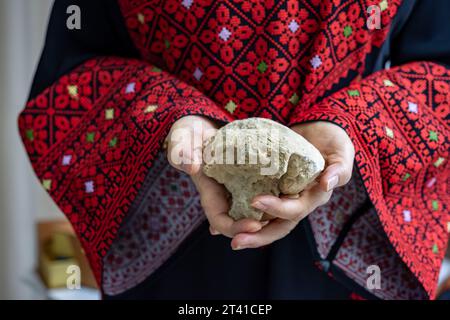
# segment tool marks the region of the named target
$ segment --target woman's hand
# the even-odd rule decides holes
[[[210,230],[213,235],[222,234],[231,238],[239,233],[250,233],[260,231],[263,225],[256,220],[246,219],[235,221],[227,215],[230,207],[228,193],[224,187],[211,178],[207,177],[201,169],[202,159],[202,146],[204,141],[215,134],[217,130],[216,125],[209,119],[199,116],[187,116],[180,119],[174,123],[166,139],[168,161],[173,167],[186,173],[191,177],[199,193],[202,206],[210,225]]]
[[[291,232],[301,220],[318,207],[328,202],[332,194],[333,189],[346,184],[351,179],[355,151],[352,142],[344,130],[338,126],[329,122],[317,121],[293,126],[291,129],[301,135],[316,147],[324,157],[326,164],[325,170],[319,177],[316,182],[310,186],[297,197],[277,197],[269,195],[260,195],[253,199],[252,206],[276,218],[258,232],[253,233],[245,232],[237,234],[232,241],[232,247],[236,249],[255,248],[267,245],[284,237]]]

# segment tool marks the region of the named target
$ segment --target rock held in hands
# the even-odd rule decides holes
[[[260,118],[251,118],[232,122],[218,130],[216,134],[204,143],[204,163],[203,172],[225,186],[232,196],[232,203],[229,214],[233,219],[252,218],[260,221],[265,213],[251,206],[251,201],[256,195],[267,194],[278,196],[282,194],[287,195],[296,195],[306,188],[310,183],[314,181],[324,168],[325,162],[319,151],[304,138],[289,128],[271,120]]]

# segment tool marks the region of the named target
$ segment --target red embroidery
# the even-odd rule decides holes
[[[120,224],[137,194],[157,152],[161,148],[163,140],[173,122],[184,115],[193,114],[202,114],[221,121],[231,121],[231,117],[202,94],[168,74],[147,63],[119,58],[99,58],[85,63],[70,74],[70,82],[65,76],[29,103],[18,119],[22,137],[36,173],[54,200],[72,223],[86,252],[99,283],[101,278],[102,260],[116,235]],[[88,107],[74,111],[65,109],[60,111],[56,109],[56,99],[50,98],[58,95],[58,89],[70,83],[71,99],[93,101]],[[58,132],[53,124],[67,115],[65,140],[57,140]],[[79,79],[88,72],[95,81],[88,85],[90,90],[74,90],[81,87]],[[110,85],[108,91],[96,83],[106,80]],[[45,106],[35,106],[40,99],[49,101]],[[113,117],[105,115],[107,110],[114,110]],[[82,120],[70,121],[75,116]],[[68,165],[67,155],[72,155]],[[62,90],[61,95],[69,94]]]
[[[450,71],[438,65],[430,63],[414,63],[386,71],[381,71],[360,82],[336,93],[322,102],[309,108],[297,109],[291,118],[292,123],[314,120],[332,121],[343,127],[351,137],[356,149],[355,159],[366,189],[377,210],[383,228],[400,257],[421,282],[429,296],[434,297],[441,263],[447,247],[448,235],[446,227],[450,217],[447,183],[450,170],[448,163],[450,134],[448,120],[450,111],[447,104],[446,116],[437,110],[442,110],[442,95],[436,100],[436,93],[450,84]]]
[[[73,224],[81,240],[99,282],[104,258],[139,191],[167,132],[174,121],[187,114],[200,114],[225,121],[252,116],[273,118],[283,123],[322,119],[338,123],[348,130],[358,151],[356,160],[366,187],[379,212],[384,229],[400,255],[432,296],[447,237],[445,228],[448,196],[444,181],[448,171],[446,150],[439,150],[439,146],[448,143],[448,69],[430,64],[415,64],[371,78],[362,84],[336,94],[325,104],[316,104],[332,91],[333,86],[363,72],[366,55],[383,42],[401,1],[391,1],[382,14],[382,30],[367,30],[364,25],[367,7],[378,1],[241,1],[177,1],[119,0],[129,31],[142,56],[143,61],[115,58],[97,58],[89,61],[61,79],[27,104],[19,119],[20,131],[34,168],[43,185]],[[419,112],[405,113],[407,105],[409,101],[417,104]],[[402,223],[407,215],[401,211],[410,207],[411,223]],[[385,74],[394,83],[394,87],[385,86],[383,82]],[[424,185],[432,178],[440,179],[429,188]]]

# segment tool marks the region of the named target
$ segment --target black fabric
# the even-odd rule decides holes
[[[130,38],[127,31],[117,3],[113,0],[94,1],[90,0],[56,0],[51,13],[44,47],[30,93],[30,100],[59,78],[87,60],[94,57],[103,55],[107,56],[138,57],[139,55]],[[70,5],[79,5],[81,13],[81,29],[69,30],[66,25],[67,18],[71,15],[65,12]]]
[[[210,236],[208,229],[208,224],[204,223],[166,263],[155,273],[139,285],[121,294],[114,296],[105,295],[104,299],[108,300],[113,299],[349,299],[353,290],[348,289],[334,280],[316,266],[303,226],[304,221],[292,232],[288,236],[265,248],[236,251],[231,250],[230,240],[222,236]]]
[[[399,65],[415,61],[431,61],[444,64],[450,67],[450,1],[446,0],[422,0],[417,2],[407,22],[394,40],[392,44],[391,60],[393,65]]]
[[[406,23],[409,19],[413,11],[419,0],[407,0],[402,2],[392,22],[388,37],[383,44],[380,49],[375,49],[374,52],[369,55],[366,60],[366,66],[373,66],[373,68],[367,68],[362,76],[365,77],[371,75],[372,73],[385,68],[386,62],[391,59],[392,43],[395,42],[399,34],[403,29]]]

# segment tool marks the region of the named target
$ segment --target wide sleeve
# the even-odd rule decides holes
[[[445,16],[450,10],[450,3],[446,1],[419,1],[408,21],[393,43],[390,55],[394,68],[377,72],[333,94],[317,104],[294,111],[290,120],[291,125],[304,122],[321,120],[333,122],[346,130],[356,149],[355,162],[369,196],[377,212],[378,217],[389,240],[403,261],[418,279],[430,297],[434,297],[440,266],[446,250],[450,231],[449,188],[449,176],[450,168],[448,164],[450,132],[449,128],[450,108],[450,21]]]
[[[185,115],[203,115],[219,121],[228,121],[232,120],[227,112],[217,106],[200,92],[152,63],[140,59],[129,39],[117,5],[115,1],[77,1],[81,14],[81,30],[71,30],[66,27],[67,11],[71,1],[60,0],[55,2],[51,16],[44,50],[36,73],[29,100],[18,119],[20,133],[34,170],[42,185],[71,222],[81,242],[99,283],[102,271],[102,258],[108,250],[156,155],[162,147],[164,139],[174,121]]]

